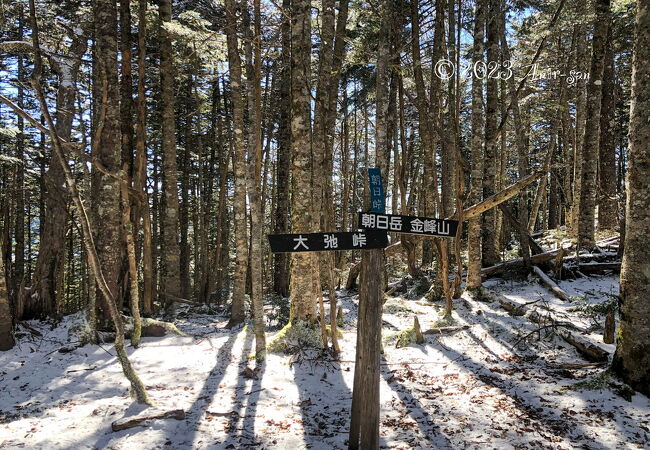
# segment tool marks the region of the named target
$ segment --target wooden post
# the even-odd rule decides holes
[[[374,449],[379,448],[379,410],[380,400],[379,395],[382,310],[383,282],[382,283],[383,249],[362,251],[359,306],[357,334],[357,343],[349,440],[348,449]]]
[[[380,361],[384,280],[383,280],[385,257],[383,248],[362,252],[357,330],[357,342],[349,440],[348,445],[349,450],[364,449],[379,449],[380,377]],[[371,212],[385,212],[385,202],[381,177],[381,172],[375,169],[368,169],[368,182],[371,204]]]

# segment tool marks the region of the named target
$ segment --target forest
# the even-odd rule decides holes
[[[325,449],[434,448],[599,449],[650,448],[650,0],[0,0],[0,449],[229,448]]]

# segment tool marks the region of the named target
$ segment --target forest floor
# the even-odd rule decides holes
[[[186,420],[155,420],[145,426],[112,433],[111,422],[143,410],[128,396],[128,386],[110,345],[81,347],[69,353],[56,352],[66,343],[69,318],[53,330],[47,323],[29,322],[44,334],[40,338],[26,332],[14,350],[0,354],[0,448],[59,449],[185,449],[271,448],[286,449],[346,449],[356,336],[357,296],[341,290],[338,297],[346,312],[340,360],[270,354],[259,372],[243,371],[255,363],[248,358],[254,349],[253,334],[246,329],[226,330],[223,316],[184,311],[177,324],[189,337],[170,336],[144,339],[140,349],[129,349],[131,358],[159,409],[183,408],[187,413]],[[604,367],[568,369],[565,363],[585,363],[574,348],[544,329],[521,340],[538,327],[522,317],[512,317],[495,302],[476,301],[467,296],[455,301],[453,325],[472,325],[452,333],[427,335],[425,344],[396,348],[390,337],[411,326],[416,314],[424,331],[440,324],[440,304],[424,301],[413,286],[409,292],[390,298],[385,305],[383,334],[385,338],[381,385],[381,448],[557,448],[650,448],[650,399],[631,393],[608,377]],[[603,302],[618,293],[618,276],[608,275],[561,282],[560,286],[573,296],[569,304],[556,299],[532,278],[525,281],[490,280],[487,289],[534,308],[551,309],[567,321],[590,326],[590,318],[571,309],[579,304]],[[602,341],[601,330],[589,336],[595,344]],[[614,346],[599,344],[612,353]],[[578,389],[581,382],[590,389]]]

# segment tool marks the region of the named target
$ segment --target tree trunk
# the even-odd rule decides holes
[[[615,131],[616,121],[615,117],[616,107],[614,59],[614,52],[612,38],[612,27],[609,27],[605,52],[602,91],[600,126],[599,155],[598,223],[599,229],[615,229],[618,225],[618,210],[616,174],[616,156]]]
[[[248,254],[246,212],[246,180],[245,159],[246,150],[244,143],[244,107],[241,88],[242,78],[242,72],[237,33],[237,19],[236,14],[237,6],[235,0],[226,0],[225,7],[227,20],[230,25],[226,28],[231,94],[233,135],[233,169],[235,181],[235,188],[233,204],[236,251],[235,271],[233,278],[233,288],[231,317],[228,323],[229,328],[235,326],[243,322],[245,317],[244,307],[246,274],[248,263]]]
[[[582,183],[583,147],[585,124],[586,94],[585,89],[585,82],[582,78],[576,82],[576,96],[575,107],[576,111],[575,116],[575,124],[573,136],[573,147],[574,151],[573,160],[573,187],[572,194],[573,200],[570,213],[569,230],[572,237],[576,237],[578,232],[578,222],[580,211],[580,203]],[[585,67],[587,58],[586,27],[584,24],[576,25],[575,35],[576,43],[576,51],[575,70],[586,71]],[[585,13],[586,3],[581,3],[579,7],[581,14]]]
[[[254,34],[250,33],[250,27],[246,27],[248,31],[247,34],[252,42],[254,55],[248,52],[248,67],[249,107],[250,127],[251,131],[248,143],[248,168],[247,187],[251,219],[251,254],[250,258],[251,268],[251,306],[254,323],[256,356],[259,364],[264,358],[266,349],[263,300],[262,257],[263,212],[262,199],[260,192],[262,157],[262,130],[261,79],[261,33],[260,0],[254,0]]]
[[[315,232],[316,220],[312,196],[311,178],[313,171],[311,152],[310,106],[311,98],[309,83],[310,75],[311,43],[311,0],[294,0],[292,4],[291,19],[291,46],[292,50],[291,73],[291,163],[292,189],[291,222],[292,233]],[[314,321],[316,317],[316,301],[321,292],[314,292],[313,279],[313,270],[316,266],[317,256],[312,252],[292,254],[290,271],[291,319]]]
[[[44,209],[41,222],[39,251],[31,291],[26,294],[22,319],[42,317],[54,314],[58,299],[62,292],[58,292],[56,281],[62,265],[69,194],[62,187],[65,183],[63,169],[54,153],[52,153],[49,167],[44,178]],[[64,140],[70,139],[75,108],[76,85],[81,59],[88,47],[87,36],[74,34],[67,55],[72,58],[64,71],[55,64],[54,68],[59,78],[56,96],[55,129],[58,136]]]
[[[650,1],[642,0],[637,3],[636,24],[636,38],[634,46],[629,144],[629,164],[627,182],[626,229],[626,239],[621,272],[621,305],[617,347],[613,362],[614,369],[631,386],[646,395],[650,395],[650,305],[648,301],[650,295],[650,199],[648,188],[650,184],[650,123],[647,115],[650,108]]]
[[[4,263],[4,253],[0,248],[0,351],[5,351],[11,349],[15,344],[13,333],[13,320],[8,295]]]
[[[164,294],[181,297],[180,263],[180,251],[178,238],[179,224],[179,209],[176,150],[176,129],[174,105],[175,73],[171,33],[164,26],[172,21],[172,0],[159,0],[159,7],[160,25],[159,29],[161,101],[162,105],[161,138],[163,161],[163,184],[164,206],[161,221],[163,240],[161,248],[162,254],[162,262],[161,285]],[[165,297],[165,313],[169,318],[174,316],[173,303],[169,298]]]
[[[141,193],[137,208],[136,217],[141,216],[143,223],[142,261],[143,281],[143,313],[147,315],[153,314],[153,292],[154,288],[152,242],[152,232],[151,215],[146,185],[147,176],[146,121],[145,75],[146,55],[146,22],[147,0],[138,0],[138,75],[137,92],[136,151],[134,174],[134,187],[136,191]]]
[[[472,77],[472,88],[471,121],[472,125],[471,138],[471,154],[472,162],[469,201],[473,204],[481,203],[482,197],[483,171],[483,142],[484,132],[483,89],[483,80],[478,77]],[[481,287],[481,218],[478,216],[468,221],[468,268],[466,286],[469,290]],[[475,12],[474,27],[474,40],[472,52],[472,64],[475,66],[484,61],[484,50],[485,0],[477,0]]]
[[[33,41],[35,57],[32,83],[45,118],[53,144],[53,152],[63,170],[65,181],[78,212],[81,224],[83,242],[89,266],[104,301],[104,306],[109,313],[116,331],[115,348],[117,356],[126,377],[129,381],[134,395],[139,403],[152,404],[143,384],[129,361],[124,340],[124,324],[117,307],[115,294],[117,274],[116,268],[119,261],[112,258],[102,263],[95,243],[89,218],[63,150],[63,140],[55,133],[53,121],[48,110],[46,99],[41,84],[42,63],[40,53],[40,47],[34,0],[30,0],[30,14],[32,19]],[[105,126],[98,125],[99,143],[106,144],[104,152],[98,156],[109,156],[108,152],[112,153],[112,158],[106,158],[109,163],[119,162],[120,150],[119,131],[114,118],[119,116],[119,107],[115,101],[119,96],[117,81],[117,10],[115,0],[104,0],[95,2],[94,8],[96,31],[96,44],[102,56],[98,61],[102,66],[102,76],[98,78],[103,81],[102,118],[112,118],[104,123],[116,134],[109,139],[105,134]],[[115,171],[110,171],[98,157],[93,167],[102,167],[106,176],[112,178],[113,183],[117,183],[117,189],[104,189],[106,196],[117,197],[117,209],[113,211],[119,229],[119,179]],[[108,278],[104,274],[104,267],[109,267]],[[107,85],[107,81],[112,81],[112,90]]]
[[[115,1],[105,0],[96,4],[95,39],[95,51],[98,67],[96,80],[99,93],[95,132],[92,155],[109,172],[116,174],[121,170],[122,149],[120,117],[120,96],[118,78],[117,10]],[[120,191],[120,180],[105,173],[93,164],[92,173],[93,216],[102,226],[94,230],[97,252],[107,286],[114,299],[119,301],[121,292],[120,285],[123,251],[123,241],[121,218]],[[109,310],[104,310],[105,314],[109,314]]]
[[[484,161],[483,195],[486,199],[495,193],[497,178],[497,129],[498,107],[498,80],[494,77],[487,76],[486,89],[485,144]],[[499,6],[500,0],[487,0],[487,61],[488,67],[499,63]],[[496,220],[496,214],[494,210],[487,210],[483,217],[482,240],[482,265],[490,266],[496,264],[499,259],[497,244],[497,238],[495,234]]]
[[[289,190],[291,131],[290,121],[291,115],[291,105],[290,101],[291,89],[291,26],[289,17],[291,0],[283,0],[282,5],[283,12],[281,28],[282,42],[279,96],[278,139],[276,174],[276,204],[274,233],[281,234],[289,232],[288,216],[289,212]],[[289,253],[278,253],[273,255],[274,261],[274,293],[286,298],[289,294]]]
[[[595,4],[596,14],[592,44],[592,54],[587,91],[586,118],[582,154],[583,158],[581,176],[580,204],[578,226],[578,248],[591,248],[594,243],[596,198],[597,194],[597,177],[600,116],[605,47],[610,18],[610,0],[597,0]]]
[[[24,119],[18,114],[17,118],[18,132],[16,150],[16,158],[21,162],[15,166],[15,210],[14,237],[15,243],[13,273],[12,279],[13,285],[10,287],[13,293],[11,297],[15,304],[16,299],[19,295],[16,295],[24,284],[25,270],[25,153]],[[19,55],[18,59],[17,76],[18,80],[17,93],[17,102],[19,107],[24,108],[24,89],[23,85],[25,79],[23,55]],[[23,7],[20,5],[18,38],[22,41],[24,24],[23,17]],[[6,222],[4,226],[9,226]]]

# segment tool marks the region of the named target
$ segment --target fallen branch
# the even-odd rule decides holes
[[[599,361],[601,362],[579,363],[566,363],[560,364],[554,367],[560,369],[576,369],[591,368],[600,367],[606,365],[606,361]]]
[[[569,301],[569,295],[562,289],[547,275],[537,266],[533,266],[533,270],[535,274],[539,277],[541,282],[558,298],[565,301]]]
[[[495,297],[502,307],[506,310],[513,316],[523,316],[527,313],[524,311],[525,306],[510,301],[501,295]]]
[[[549,315],[542,315],[536,311],[532,311],[524,306],[511,301],[500,294],[496,294],[495,296],[503,308],[509,311],[515,311],[517,316],[524,316],[530,321],[540,325],[544,328],[553,328],[557,330],[557,334],[566,342],[573,346],[588,360],[592,362],[600,362],[608,360],[609,353],[605,350],[584,337],[570,332],[568,328],[582,332],[586,331],[571,323],[558,320]]]
[[[112,423],[111,427],[114,432],[132,428],[139,426],[146,426],[152,420],[169,418],[179,420],[183,420],[187,417],[185,411],[181,409],[175,409],[177,410],[165,411],[146,411],[143,414],[133,417],[118,419]]]
[[[459,326],[453,326],[434,328],[426,330],[422,334],[428,335],[441,334],[453,333],[457,331],[465,330],[470,328],[474,325],[463,325]]]
[[[519,221],[515,218],[511,210],[507,204],[503,203],[499,205],[499,207],[504,215],[512,225],[515,230],[522,230],[522,226]],[[527,238],[529,246],[533,255],[538,254],[544,253],[544,249],[534,240],[532,235],[530,234],[524,229],[524,232]]]
[[[482,269],[481,274],[483,281],[491,277],[495,276],[512,269],[525,266],[523,258],[519,258],[507,261],[488,267]],[[530,260],[532,265],[540,265],[558,257],[558,254],[567,250],[563,247],[531,256]],[[603,253],[605,254],[583,254],[578,257],[574,255],[567,256],[563,258],[563,262],[575,261],[577,258],[580,261],[590,261],[595,260],[599,261],[606,260],[614,255]],[[620,236],[614,236],[600,241],[595,244],[599,247],[620,240]],[[616,270],[615,265],[614,268],[608,270]]]
[[[463,210],[462,214],[463,220],[468,220],[478,216],[484,212],[497,206],[518,194],[522,189],[547,173],[546,171],[538,171],[525,177],[495,194],[489,197],[481,202]],[[451,216],[451,220],[457,217],[457,215]]]
[[[183,298],[175,296],[171,294],[168,294],[162,291],[158,294],[166,298],[175,302],[193,305],[199,305],[199,303]]]
[[[40,337],[44,336],[43,335],[42,333],[31,326],[24,321],[18,321],[17,323],[21,326],[27,330],[35,336]]]
[[[96,366],[92,366],[87,368],[75,369],[66,371],[66,373],[71,373],[85,371],[89,371],[94,370],[98,367]]]

